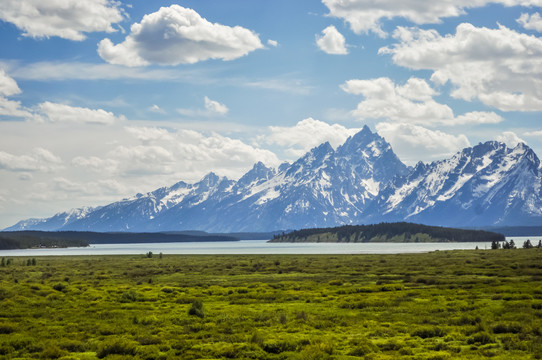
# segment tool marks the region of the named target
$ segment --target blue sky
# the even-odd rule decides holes
[[[75,207],[100,205],[181,181],[195,182],[210,171],[236,179],[260,160],[270,166],[291,161],[325,140],[336,147],[365,124],[386,138],[407,165],[446,158],[465,147],[490,140],[504,141],[512,147],[522,140],[542,155],[542,129],[539,122],[542,109],[542,3],[538,0],[477,0],[448,0],[431,3],[415,0],[374,2],[369,0],[275,1],[256,0],[248,1],[120,1],[100,0],[49,2],[38,0],[4,0],[0,8],[0,229],[24,218],[48,216]]]

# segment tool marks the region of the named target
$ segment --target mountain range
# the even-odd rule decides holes
[[[268,231],[401,221],[407,221],[432,225],[461,227],[542,225],[542,168],[537,155],[523,142],[511,149],[501,142],[491,141],[464,149],[448,159],[408,167],[400,161],[386,140],[366,127],[335,149],[327,142],[315,147],[293,163],[284,163],[276,169],[267,167],[260,161],[237,181],[218,176],[211,172],[198,182],[192,184],[181,182],[104,206],[93,208],[85,207],[57,214],[49,218],[24,220],[4,230],[64,230],[110,232],[155,232],[189,230],[202,230],[212,232]]]

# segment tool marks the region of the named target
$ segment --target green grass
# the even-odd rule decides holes
[[[148,258],[144,256],[38,257],[35,265],[28,265],[28,258],[14,258],[10,265],[0,267],[0,359],[236,359],[538,359],[542,357],[542,251],[538,249],[516,250],[443,251],[426,254],[317,256],[313,255],[180,256],[170,255]]]

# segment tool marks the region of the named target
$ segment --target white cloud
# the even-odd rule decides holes
[[[20,117],[27,118],[33,115],[23,107],[19,101],[13,101],[1,96],[0,97],[0,116],[16,117]]]
[[[428,69],[434,71],[430,80],[441,85],[450,82],[456,87],[450,94],[455,98],[471,101],[477,99],[487,105],[506,111],[542,111],[542,39],[517,32],[502,26],[497,29],[479,28],[467,23],[458,25],[455,35],[441,36],[436,30],[425,30],[399,27],[393,35],[400,43],[379,50],[379,54],[391,54],[394,62],[398,65],[417,70]]]
[[[273,47],[277,47],[278,46],[278,42],[274,40],[268,39],[267,42],[268,45]]]
[[[210,99],[206,96],[205,95],[204,102],[206,111],[207,109],[210,113],[214,113],[218,114],[223,115],[227,114],[229,110],[226,105]]]
[[[536,131],[532,131],[524,132],[523,134],[524,136],[535,137],[542,137],[542,130],[538,130]]]
[[[190,181],[196,181],[211,170],[234,179],[238,177],[251,168],[254,163],[261,161],[269,165],[275,166],[279,164],[279,160],[274,153],[245,143],[239,140],[227,137],[214,133],[207,135],[200,132],[190,130],[166,129],[161,127],[139,126],[130,126],[121,129],[114,127],[112,136],[120,140],[121,144],[111,144],[100,155],[78,156],[73,158],[71,165],[77,168],[79,172],[85,171],[104,176],[113,177],[127,183],[141,181],[145,179],[155,187],[169,185],[179,180]]]
[[[174,134],[164,128],[144,126],[132,126],[124,128],[128,133],[144,144],[149,144],[154,142],[158,143],[163,142],[171,142],[175,141]]]
[[[80,41],[85,39],[84,33],[93,32],[116,32],[112,25],[123,20],[123,11],[119,8],[120,2],[109,0],[64,0],[60,1],[26,0],[1,0],[0,5],[0,19],[14,24],[23,31],[23,35],[36,38],[56,36],[67,39]]]
[[[500,4],[504,6],[540,6],[540,0],[452,0],[430,1],[408,0],[399,1],[389,0],[382,0],[378,1],[370,0],[322,0],[323,4],[329,8],[330,16],[341,18],[350,24],[352,31],[359,34],[364,33],[373,32],[384,38],[388,34],[383,30],[381,21],[386,19],[403,18],[416,24],[420,24],[441,23],[443,18],[456,17],[465,14],[467,9],[483,7],[489,4]]]
[[[295,126],[289,127],[269,126],[270,134],[258,137],[258,141],[264,141],[268,144],[275,144],[286,148],[286,151],[290,156],[297,157],[301,156],[312,148],[317,146],[327,141],[335,148],[344,143],[348,137],[354,135],[360,129],[350,129],[338,124],[331,125],[325,122],[311,118],[307,118],[298,122]]]
[[[206,95],[204,98],[204,109],[194,109],[178,108],[177,111],[180,114],[187,117],[195,117],[193,118],[202,117],[213,117],[218,115],[222,116],[227,114],[229,110],[226,105],[214,100],[210,100]]]
[[[196,11],[176,5],[168,7],[162,7],[157,12],[145,15],[140,23],[136,23],[131,26],[131,32],[122,43],[115,45],[107,38],[100,42],[98,48],[99,54],[106,62],[128,66],[143,66],[151,64],[170,65],[191,64],[210,59],[232,60],[244,56],[253,51],[263,47],[258,35],[248,29],[238,26],[232,27],[210,22],[199,15]]]
[[[0,116],[21,117],[28,117],[32,115],[26,109],[22,107],[19,101],[10,100],[6,97],[22,93],[15,80],[5,73],[4,69],[0,69]]]
[[[175,170],[175,166],[176,160],[171,151],[160,145],[148,145],[126,146],[122,145],[117,147],[108,154],[109,157],[117,160],[119,165],[121,174],[125,176],[139,176],[147,174],[172,174]]]
[[[248,81],[244,83],[245,86],[254,88],[270,90],[289,93],[300,95],[309,95],[312,89],[312,86],[306,84],[303,80],[293,78],[269,78],[271,79],[255,80]]]
[[[491,112],[487,112],[473,111],[456,117],[454,121],[454,125],[482,124],[495,124],[503,122],[505,120],[501,116],[495,113]]]
[[[79,123],[111,124],[118,120],[124,120],[123,116],[118,117],[113,114],[102,109],[91,109],[49,102],[47,101],[37,105],[35,109],[27,109],[21,106],[21,102],[9,100],[6,96],[14,95],[22,92],[14,79],[7,75],[4,71],[0,69],[0,116],[17,117],[21,117],[35,120],[39,122],[45,122],[60,123],[64,122]]]
[[[0,69],[0,96],[9,96],[21,93],[21,91],[16,82],[14,79],[7,75],[3,69]]]
[[[165,114],[166,112],[157,105],[155,104],[152,105],[152,106],[148,108],[149,111],[161,114]]]
[[[40,121],[46,121],[54,123],[83,123],[107,125],[113,124],[116,121],[124,117],[118,117],[113,114],[102,109],[91,109],[79,107],[74,107],[69,105],[47,102],[45,102],[38,105],[36,116],[33,117]]]
[[[377,132],[387,140],[392,146],[395,152],[400,159],[408,165],[412,165],[419,161],[432,161],[442,159],[451,155],[470,145],[469,141],[465,135],[453,135],[437,130],[432,130],[416,125],[404,123],[394,123],[382,122],[376,125]]]
[[[18,79],[44,81],[85,80],[107,80],[132,79],[150,81],[173,81],[196,82],[201,83],[203,75],[195,70],[187,71],[182,71],[178,69],[158,69],[136,68],[129,68],[120,65],[87,63],[81,62],[36,62],[28,64],[23,64],[16,62],[0,62],[0,66],[10,69],[10,74]]]
[[[84,157],[82,156],[78,156],[72,159],[71,164],[76,167],[84,168],[88,171],[92,171],[103,174],[106,173],[110,174],[116,172],[119,166],[119,162],[114,159],[103,159],[99,157],[95,156]]]
[[[497,136],[496,140],[500,142],[505,143],[508,147],[512,147],[512,148],[516,146],[520,143],[525,143],[526,145],[526,141],[522,139],[515,133],[511,131],[504,131],[501,135]]]
[[[534,30],[538,32],[542,32],[542,18],[538,12],[537,12],[533,14],[523,13],[521,14],[520,18],[517,19],[517,22],[521,25],[526,29],[530,30]]]
[[[34,148],[30,154],[22,155],[14,155],[8,152],[0,151],[0,169],[11,171],[21,171],[32,172],[37,171],[48,172],[59,168],[62,164],[62,160],[47,149],[41,148]]]
[[[330,25],[322,31],[322,36],[316,36],[316,42],[319,48],[323,51],[328,54],[341,55],[345,55],[349,53],[346,47],[345,37],[332,25]]]
[[[383,77],[378,79],[360,80],[350,80],[341,86],[344,91],[351,94],[362,95],[364,98],[352,112],[353,115],[361,119],[383,119],[414,124],[429,126],[443,125],[450,126],[469,124],[480,124],[497,123],[503,121],[502,117],[492,112],[472,112],[456,117],[452,109],[447,105],[436,102],[433,97],[439,94],[424,80],[417,78],[411,78],[403,85],[397,85],[390,78]]]

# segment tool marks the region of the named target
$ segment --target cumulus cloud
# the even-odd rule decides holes
[[[34,109],[28,109],[23,107],[19,101],[14,101],[7,98],[9,96],[22,93],[15,80],[6,74],[5,71],[0,69],[0,116],[4,116],[31,119],[40,122],[63,123],[70,123],[111,124],[118,120],[123,120],[124,116],[116,117],[113,113],[100,109],[91,109],[49,102],[47,101],[37,105]]]
[[[82,123],[108,125],[112,124],[116,121],[124,118],[115,116],[113,113],[100,109],[91,109],[79,107],[74,107],[69,105],[47,102],[45,102],[38,105],[36,116],[33,117],[40,121],[46,121],[54,123]]]
[[[84,33],[95,32],[116,32],[112,25],[124,20],[123,12],[119,7],[121,3],[111,0],[70,0],[54,1],[32,0],[1,0],[0,5],[0,19],[14,24],[23,31],[23,35],[36,38],[44,38],[56,36],[66,39],[80,41],[86,38]]]
[[[18,85],[14,79],[7,75],[3,69],[0,69],[0,96],[9,96],[21,93],[21,91]]]
[[[360,80],[350,80],[344,83],[341,87],[344,91],[351,94],[362,95],[364,98],[352,112],[353,115],[361,119],[383,119],[414,124],[430,126],[442,125],[451,126],[467,124],[491,124],[503,121],[502,117],[492,112],[471,112],[455,117],[453,110],[447,105],[436,102],[433,97],[439,94],[424,80],[412,77],[403,85],[397,85],[390,78],[383,77],[378,79]]]
[[[268,39],[267,42],[268,45],[273,47],[277,47],[278,46],[278,42],[274,40]]]
[[[177,109],[177,112],[182,115],[188,117],[211,117],[219,115],[221,116],[227,114],[229,110],[227,106],[217,101],[209,99],[206,95],[204,98],[204,109],[191,109],[181,108]]]
[[[21,117],[30,117],[31,115],[29,111],[21,106],[21,103],[18,101],[9,100],[7,97],[21,93],[21,91],[17,84],[15,80],[5,73],[4,69],[0,69],[0,116]]]
[[[379,54],[391,54],[394,62],[398,65],[417,70],[426,69],[434,71],[430,79],[435,83],[441,85],[449,82],[456,86],[450,94],[455,98],[471,101],[477,99],[485,104],[504,111],[542,111],[542,39],[517,32],[500,25],[497,29],[479,28],[465,22],[457,27],[455,35],[441,36],[437,31],[398,27],[393,36],[400,42],[392,46],[379,49]]]
[[[407,164],[412,165],[421,160],[426,161],[432,161],[442,159],[451,155],[470,145],[469,141],[465,135],[454,135],[437,130],[431,130],[421,126],[404,123],[396,123],[382,122],[376,125],[377,132],[387,140],[392,146],[395,152],[400,159]]]
[[[112,147],[102,156],[77,156],[72,161],[72,165],[84,170],[127,179],[143,175],[152,178],[158,176],[166,176],[174,181],[182,180],[189,181],[195,181],[211,170],[231,178],[236,178],[252,167],[254,163],[261,161],[272,166],[278,165],[279,161],[274,153],[245,143],[240,140],[230,138],[214,133],[207,135],[196,131],[167,129],[159,127],[139,126],[130,126],[123,129],[125,134],[123,144]],[[122,138],[121,133],[117,137]]]
[[[349,53],[346,47],[345,37],[335,28],[335,26],[331,25],[324,29],[321,36],[317,35],[316,38],[316,42],[319,48],[323,51],[328,54],[341,55],[345,55]]]
[[[16,171],[33,172],[37,171],[46,172],[58,169],[62,165],[62,160],[47,149],[41,148],[34,148],[30,154],[20,155],[15,155],[4,151],[0,151],[0,169],[11,171]]]
[[[522,139],[515,133],[511,131],[504,131],[501,135],[497,136],[496,140],[505,143],[508,147],[512,147],[512,148],[516,146],[520,143],[525,143],[526,145],[526,141]]]
[[[166,112],[157,105],[155,104],[152,105],[152,106],[148,108],[149,111],[161,114],[165,114]]]
[[[523,13],[521,14],[520,18],[517,19],[517,22],[521,25],[526,29],[530,30],[534,30],[538,32],[542,32],[542,18],[538,12],[537,12],[533,14]]]
[[[29,111],[22,107],[20,102],[7,99],[7,98],[0,96],[0,116],[17,117],[21,117],[25,118],[33,116]]]
[[[118,162],[122,175],[138,176],[148,174],[172,174],[175,170],[175,166],[176,160],[171,151],[160,145],[148,145],[126,146],[122,145],[117,147],[108,154],[109,157],[113,157]]]
[[[218,114],[223,115],[227,114],[229,110],[226,105],[210,99],[209,99],[206,95],[204,99],[205,109],[211,113],[215,113]]]
[[[93,171],[99,173],[112,173],[116,171],[119,165],[119,161],[112,159],[103,159],[99,157],[95,156],[84,157],[82,156],[77,156],[71,160],[71,165],[82,168],[86,169],[88,171]]]
[[[123,42],[116,45],[108,38],[102,40],[98,46],[98,53],[106,62],[128,66],[143,66],[151,64],[170,65],[191,64],[210,59],[234,60],[264,46],[256,33],[240,26],[232,27],[210,22],[191,9],[185,8],[175,4],[168,7],[162,7],[157,12],[145,15],[141,21],[132,25],[130,33]]]
[[[467,9],[483,7],[489,4],[500,4],[504,6],[540,6],[539,0],[453,0],[431,1],[407,0],[400,1],[388,0],[382,0],[378,1],[370,0],[322,0],[323,4],[327,6],[330,12],[329,15],[335,17],[344,19],[348,23],[353,31],[359,34],[373,32],[384,38],[387,34],[382,28],[382,20],[397,18],[403,18],[416,24],[441,23],[443,18],[456,17],[465,14]]]
[[[263,141],[269,144],[275,144],[286,148],[286,153],[294,157],[299,157],[312,148],[321,144],[327,141],[334,147],[341,145],[350,136],[354,135],[360,129],[350,129],[338,124],[331,125],[325,122],[311,118],[307,118],[298,122],[295,126],[289,127],[269,126],[270,135],[259,136],[258,141]]]

